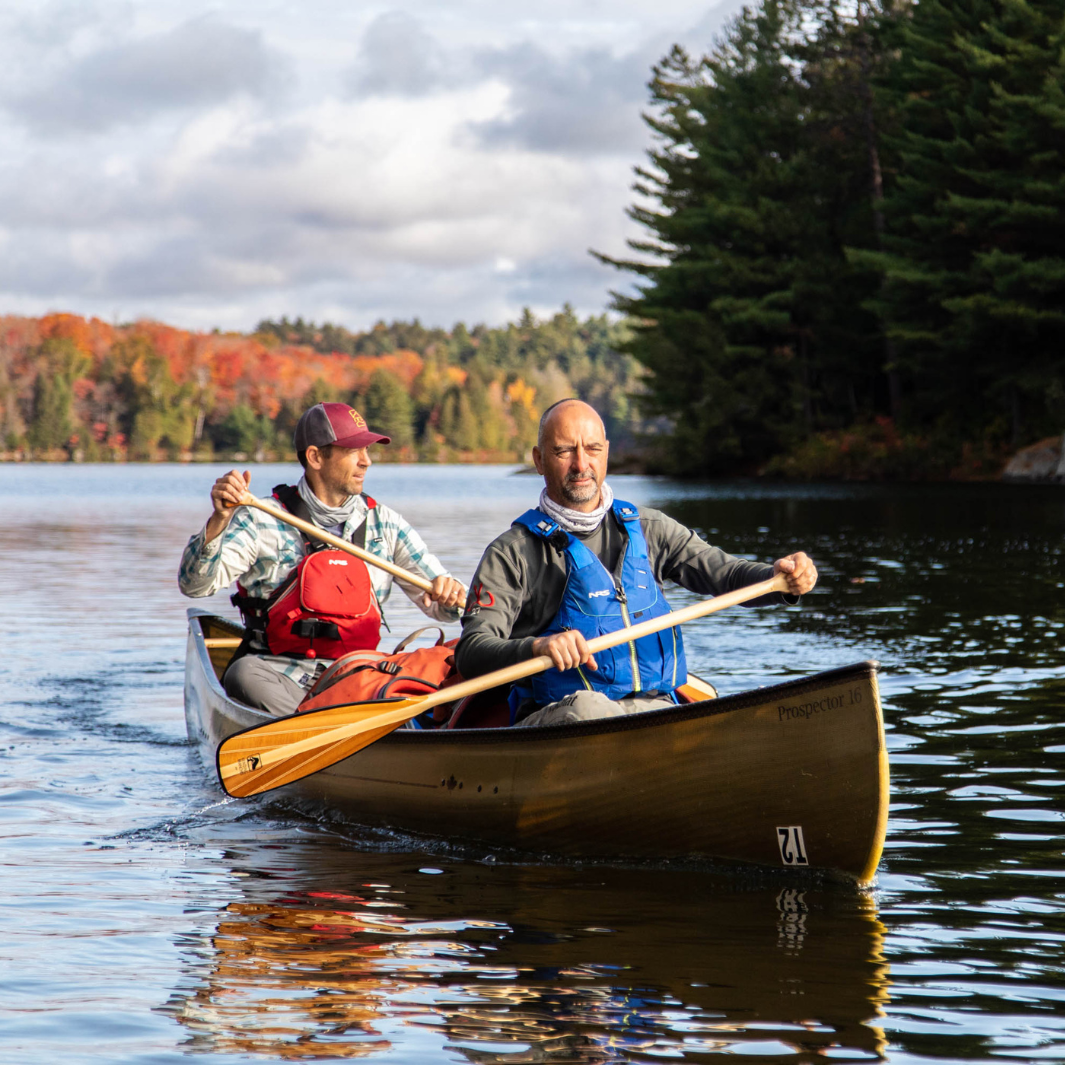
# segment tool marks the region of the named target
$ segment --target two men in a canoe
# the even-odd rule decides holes
[[[393,575],[342,552],[328,549],[285,523],[242,504],[251,476],[233,470],[217,480],[211,491],[212,513],[204,528],[189,540],[181,561],[178,587],[189,597],[209,596],[236,581],[239,593],[234,597],[245,621],[246,639],[222,679],[227,693],[243,703],[282,716],[293,713],[317,677],[342,653],[376,648],[380,638],[381,608],[391,592]],[[408,597],[436,622],[457,622],[465,589],[427,549],[419,534],[396,512],[363,493],[364,478],[372,463],[368,450],[372,444],[389,444],[389,438],[371,431],[359,413],[343,403],[321,403],[304,412],[295,429],[294,445],[304,473],[296,486],[278,485],[271,502],[428,582],[432,589],[425,592],[398,582]]]
[[[538,656],[549,656],[556,667],[530,677],[510,692],[511,723],[527,727],[587,720],[670,706],[687,675],[681,630],[673,626],[592,657],[587,641],[670,612],[661,586],[669,579],[696,593],[718,595],[784,574],[790,595],[768,595],[751,603],[792,602],[815,586],[818,571],[805,553],[797,552],[768,565],[729,556],[661,512],[615,499],[606,479],[609,446],[601,418],[589,405],[571,398],[545,410],[533,459],[545,483],[537,508],[527,511],[484,551],[468,596],[455,658],[458,671],[468,680]],[[392,576],[339,552],[322,551],[286,523],[241,505],[250,477],[233,471],[216,481],[211,493],[213,512],[204,529],[188,541],[178,581],[186,596],[208,596],[235,581],[247,636],[222,680],[226,691],[237,700],[282,716],[293,712],[330,662],[347,651],[377,648],[382,605],[391,590]],[[327,403],[310,408],[298,423],[293,441],[305,473],[296,487],[278,486],[274,496],[285,509],[432,583],[426,594],[400,583],[407,595],[436,621],[455,621],[466,589],[449,575],[401,516],[362,493],[371,445],[390,440],[371,431],[358,413],[344,404]],[[308,605],[300,589],[314,586],[314,568],[344,565],[348,582],[332,616],[328,602]]]
[[[674,704],[673,691],[687,680],[681,631],[675,626],[592,657],[587,640],[669,612],[661,585],[668,579],[696,593],[717,595],[784,574],[791,595],[762,597],[751,604],[790,601],[813,588],[818,574],[809,556],[800,551],[769,565],[741,560],[713,547],[665,514],[615,499],[606,479],[609,446],[601,418],[588,404],[566,399],[543,413],[534,461],[545,482],[538,507],[525,513],[486,549],[470,587],[456,659],[459,672],[468,679],[541,655],[550,656],[556,668],[539,673],[511,691],[511,723],[528,726],[568,723],[658,708]]]

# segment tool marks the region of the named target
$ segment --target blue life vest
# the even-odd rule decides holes
[[[567,582],[558,612],[541,635],[550,635],[569,629],[580,631],[587,640],[669,613],[670,608],[652,570],[636,506],[615,499],[612,510],[628,536],[619,589],[603,563],[578,539],[561,529],[549,516],[537,509],[529,510],[515,521],[545,541],[564,536]],[[668,695],[688,678],[681,634],[675,626],[594,655],[598,670],[580,667],[562,672],[553,668],[529,678],[527,691],[541,707],[581,689],[599,691],[615,700],[637,692],[657,691]]]

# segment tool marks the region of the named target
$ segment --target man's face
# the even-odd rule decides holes
[[[345,497],[362,493],[366,473],[372,464],[368,448],[353,449],[334,445],[329,448],[318,451],[318,457],[321,464],[317,472],[322,486],[332,495]]]
[[[585,512],[594,510],[599,502],[600,488],[606,475],[609,446],[601,420],[592,408],[583,403],[574,402],[565,404],[552,413],[544,431],[543,445],[533,449],[534,461],[538,472],[544,477],[548,495],[553,501],[569,508]]]

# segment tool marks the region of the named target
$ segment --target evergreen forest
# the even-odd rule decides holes
[[[1065,2],[1061,0],[849,0],[765,0],[736,17],[710,54],[695,59],[677,47],[653,69],[649,122],[655,142],[634,186],[639,198],[629,212],[644,230],[628,260],[604,259],[636,278],[636,292],[616,295],[614,305],[631,322],[632,335],[621,347],[648,370],[644,410],[667,417],[674,429],[661,458],[676,471],[699,474],[760,471],[800,477],[992,477],[1015,448],[1065,430]]]

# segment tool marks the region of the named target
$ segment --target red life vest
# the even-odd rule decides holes
[[[319,656],[331,659],[356,651],[376,649],[379,641],[382,616],[367,566],[362,560],[303,535],[308,552],[280,586],[266,599],[248,596],[241,587],[231,601],[240,609],[249,634],[257,633],[269,654],[314,658]],[[278,485],[272,494],[284,508],[307,521],[311,519],[294,486]],[[365,521],[354,534],[365,545]],[[376,504],[372,498],[363,496],[371,510]]]

